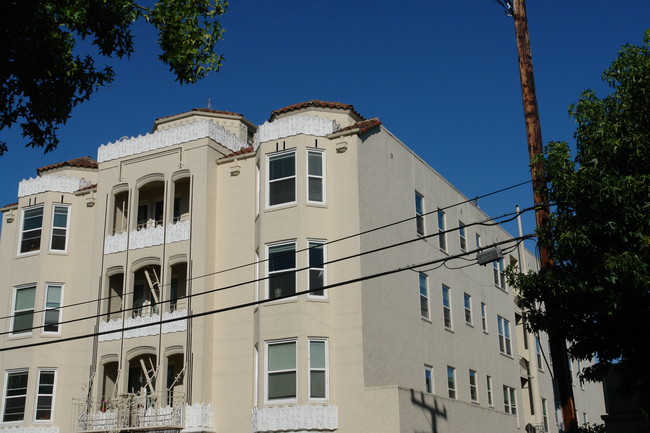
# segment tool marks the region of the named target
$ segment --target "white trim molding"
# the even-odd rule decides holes
[[[27,179],[23,179],[19,184],[18,193],[18,197],[23,197],[44,192],[50,191],[68,193],[73,193],[78,190],[92,185],[92,183],[83,178],[51,174],[49,174]]]
[[[337,123],[333,120],[319,117],[303,115],[297,115],[280,119],[260,125],[254,139],[254,149],[257,150],[260,143],[296,135],[303,134],[324,137],[339,129]]]
[[[338,429],[338,407],[330,405],[294,405],[290,406],[277,406],[258,408],[253,409],[251,419],[251,433],[280,431],[295,432],[318,431],[333,431]]]
[[[104,162],[149,151],[163,148],[204,138],[210,138],[234,152],[249,146],[248,144],[213,121],[207,120],[202,120],[147,134],[129,138],[125,138],[98,147],[98,163]]]
[[[159,335],[159,325],[157,324],[161,319],[160,314],[150,314],[126,319],[124,328],[135,326],[151,324],[152,325],[124,331],[124,338],[132,338],[155,335]],[[117,331],[113,333],[105,334],[99,336],[99,341],[106,341],[117,340],[121,338],[122,323],[122,319],[116,319],[108,321],[100,321],[99,332]],[[172,322],[162,324],[162,334],[187,331],[187,320],[177,320]],[[162,315],[162,320],[187,317],[187,310],[177,310],[172,312],[164,312]]]
[[[201,403],[196,403],[192,405],[186,404],[185,409],[185,422],[184,422],[186,429],[182,430],[191,429],[212,429],[214,425],[213,422],[213,409],[211,404]]]

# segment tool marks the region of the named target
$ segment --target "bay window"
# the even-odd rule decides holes
[[[268,401],[290,401],[296,399],[297,381],[296,340],[290,341],[271,342],[267,343],[267,380],[266,395]]]
[[[295,294],[296,288],[296,276],[295,272],[296,266],[296,246],[295,242],[272,245],[268,246],[268,296],[271,299]]]
[[[21,232],[20,248],[19,253],[25,253],[40,250],[40,246],[42,233],[43,213],[43,205],[22,210],[23,211],[22,225]]]
[[[294,203],[296,200],[296,178],[295,151],[292,151],[268,156],[268,169],[267,176],[268,180],[267,197],[267,206],[271,207],[288,203]]]

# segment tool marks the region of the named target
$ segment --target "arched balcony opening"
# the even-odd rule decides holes
[[[122,317],[123,301],[124,274],[121,272],[109,276],[108,281],[106,305],[107,305],[107,320],[119,319]]]
[[[141,395],[145,394],[149,395],[155,393],[156,388],[157,368],[157,358],[155,354],[145,354],[134,357],[130,360],[128,365],[129,367],[128,371],[127,392],[130,394],[137,394]]]
[[[112,227],[112,232],[109,234],[118,234],[126,232],[128,228],[128,221],[129,191],[127,190],[114,194],[113,200]]]
[[[156,180],[145,184],[138,189],[138,201],[136,227],[137,230],[152,228],[163,225],[165,204],[164,203],[164,181]]]
[[[118,378],[119,364],[116,360],[113,362],[108,362],[103,365],[102,387],[101,398],[101,402],[107,403],[113,399],[117,394],[117,390],[116,390]]]
[[[175,223],[189,220],[190,204],[190,177],[186,177],[174,181],[173,219],[172,223]]]
[[[170,312],[187,309],[187,299],[185,298],[187,294],[187,262],[182,262],[171,266],[170,296],[169,309]]]
[[[144,317],[157,314],[159,313],[159,305],[161,301],[161,296],[160,283],[159,279],[161,274],[159,265],[146,266],[138,270],[134,273],[133,294],[133,304],[132,317]]]

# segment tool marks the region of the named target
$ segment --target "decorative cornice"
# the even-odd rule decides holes
[[[266,122],[259,127],[254,139],[254,149],[257,150],[260,143],[296,135],[303,134],[323,137],[328,135],[337,130],[338,126],[334,120],[320,117],[303,115],[296,115],[283,118],[270,122]]]
[[[293,406],[276,406],[253,409],[251,419],[251,433],[263,432],[286,431],[335,431],[338,427],[338,410],[336,406],[328,405],[308,405],[302,406],[297,405]]]
[[[224,146],[232,151],[237,151],[249,145],[214,122],[209,120],[202,120],[147,134],[123,139],[103,145],[98,148],[98,162],[103,162],[175,145],[203,138],[210,138]]]
[[[23,179],[19,184],[18,193],[18,197],[23,197],[44,192],[51,191],[67,193],[73,193],[78,190],[92,185],[92,183],[83,178],[72,177],[68,176],[50,174],[28,179]]]

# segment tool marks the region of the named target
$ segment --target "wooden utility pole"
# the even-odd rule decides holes
[[[534,202],[537,206],[535,215],[537,228],[543,228],[548,224],[549,218],[548,196],[545,187],[545,179],[541,130],[536,96],[525,0],[512,0],[505,3],[506,8],[514,18],[516,42],[518,54],[523,105],[533,188]],[[569,368],[569,360],[566,348],[566,341],[561,331],[550,331],[548,335],[554,375],[557,385],[562,412],[565,432],[570,433],[576,433],[578,426]],[[540,256],[540,272],[546,272],[554,265],[547,247],[540,242],[539,248]],[[544,301],[544,306],[549,314],[554,310],[556,301],[549,296]]]

